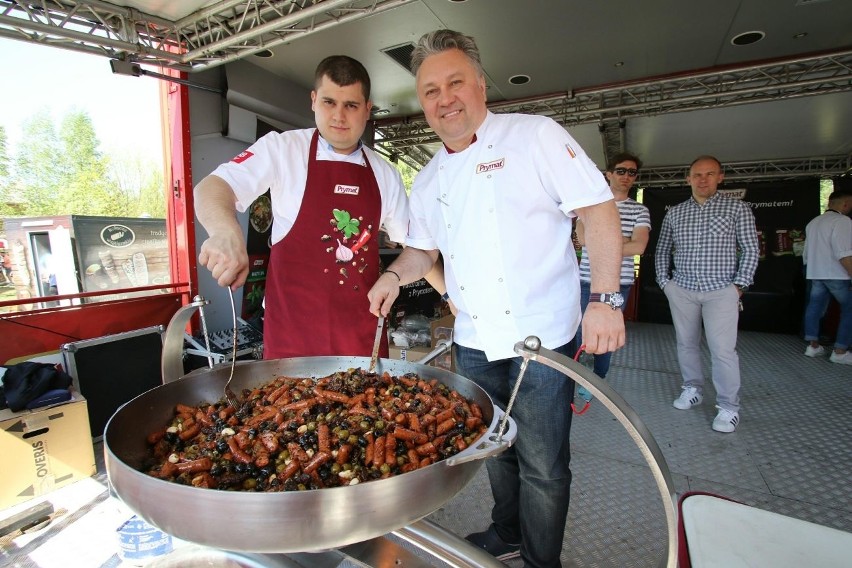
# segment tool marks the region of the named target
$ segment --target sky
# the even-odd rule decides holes
[[[92,121],[103,152],[110,154],[132,153],[162,165],[162,147],[159,111],[159,80],[151,77],[136,77],[112,74],[108,57],[93,55],[19,41],[0,38],[0,68],[2,103],[0,107],[0,124],[5,127],[11,156],[22,134],[22,124],[42,109],[48,109],[58,130],[61,120],[67,112],[73,109],[86,111]]]

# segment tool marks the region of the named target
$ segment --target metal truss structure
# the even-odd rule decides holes
[[[329,28],[404,5],[414,0],[223,0],[173,22],[132,9],[97,0],[0,0],[0,37],[4,37],[105,56],[113,59],[186,71],[194,71],[215,67]]]
[[[0,0],[0,37],[95,54],[133,65],[149,65],[189,72],[212,68],[338,25],[405,5],[413,0],[223,0],[174,22],[99,0]],[[852,91],[852,49],[836,52],[658,78],[518,100],[491,103],[488,108],[497,113],[519,112],[548,116],[566,127],[583,124],[598,124],[607,157],[623,149],[627,120],[631,118]],[[373,125],[377,150],[393,161],[400,160],[419,170],[432,157],[439,141],[422,116],[375,120]],[[743,163],[736,172],[728,166],[728,179],[758,179],[848,172],[850,156],[805,158],[797,161]],[[655,183],[666,183],[682,173],[678,168],[657,168],[643,171],[643,177],[652,175]]]
[[[852,155],[836,155],[832,156],[764,161],[738,162],[725,162],[724,167],[726,184],[733,182],[755,182],[806,177],[835,177],[852,173]],[[686,186],[686,169],[684,165],[643,168],[636,183],[641,187]]]
[[[626,121],[631,118],[725,107],[841,92],[852,91],[852,50],[732,68],[653,79],[606,87],[585,89],[529,99],[498,102],[489,104],[490,111],[497,113],[518,112],[548,116],[566,127],[584,124],[598,124],[604,147],[608,157],[624,149]],[[422,116],[376,120],[377,144],[385,148],[388,154],[403,154],[413,147],[422,148],[439,141]],[[751,170],[755,176],[768,177],[791,175],[808,167],[808,162],[796,167],[775,167],[768,163],[763,171]],[[660,182],[666,178],[661,172]],[[819,161],[826,158],[807,159]]]

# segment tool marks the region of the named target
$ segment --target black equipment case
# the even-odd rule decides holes
[[[92,437],[98,439],[102,437],[107,422],[119,407],[139,395],[162,384],[161,358],[162,358],[164,326],[153,326],[136,330],[63,344],[61,350],[66,370],[73,379],[74,387],[88,400],[88,411]]]

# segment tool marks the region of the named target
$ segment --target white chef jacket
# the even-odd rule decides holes
[[[423,250],[439,249],[444,257],[447,291],[458,309],[453,340],[464,346],[484,351],[489,361],[516,356],[514,344],[536,334],[547,349],[561,346],[573,338],[581,318],[577,262],[571,239],[573,210],[614,199],[603,175],[563,127],[547,117],[515,114],[489,114],[476,133],[476,141],[462,152],[450,153],[443,147],[415,179],[409,203],[411,217],[406,245]]]
[[[308,157],[311,138],[316,129],[304,129],[278,133],[274,132],[264,135],[246,150],[230,161],[217,167],[212,173],[226,181],[232,188],[237,198],[237,211],[245,211],[255,199],[270,189],[273,214],[271,241],[273,245],[283,239],[291,229],[300,209],[306,186]],[[369,148],[362,146],[350,155],[336,154],[320,135],[317,146],[317,160],[335,160],[364,165],[363,149],[369,160],[378,184],[381,196],[381,227],[388,232],[389,238],[396,242],[402,242],[406,233],[408,220],[407,199],[401,177],[398,171]]]

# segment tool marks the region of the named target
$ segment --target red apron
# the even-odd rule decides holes
[[[371,356],[378,319],[370,313],[367,293],[379,276],[378,232],[381,212],[381,197],[375,177],[364,153],[365,166],[346,162],[316,160],[318,131],[313,135],[309,151],[305,193],[293,227],[283,239],[272,246],[266,284],[264,326],[264,359],[306,356]],[[388,357],[387,336],[384,332],[379,356]]]

